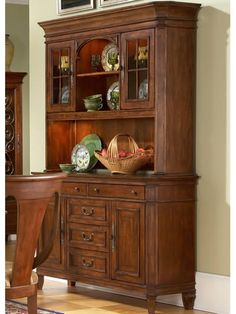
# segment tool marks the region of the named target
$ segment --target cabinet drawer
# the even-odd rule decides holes
[[[108,254],[106,253],[87,251],[89,250],[80,250],[72,248],[70,248],[69,251],[68,265],[67,266],[70,272],[76,274],[81,274],[89,277],[96,278],[107,278],[109,275],[109,261]]]
[[[71,222],[87,223],[91,223],[94,224],[99,223],[99,225],[103,224],[107,224],[108,220],[108,207],[105,201],[99,200],[87,200],[81,199],[75,198],[77,199],[68,199],[67,202],[67,220]]]
[[[83,195],[83,196],[87,195],[87,185],[82,183],[72,182],[64,182],[62,186],[62,194],[68,194],[79,195]]]
[[[97,226],[85,225],[81,224],[69,223],[68,226],[68,236],[69,246],[74,247],[87,249],[101,251],[108,251],[109,247],[109,241],[108,228],[106,227],[100,226],[102,227]]]
[[[88,195],[91,196],[99,196],[116,198],[120,198],[137,199],[143,200],[145,196],[144,188],[143,186],[127,185],[121,185],[95,184],[89,184],[88,189]]]

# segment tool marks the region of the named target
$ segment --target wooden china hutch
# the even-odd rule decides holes
[[[156,297],[161,295],[181,293],[185,309],[193,308],[195,296],[195,212],[197,176],[195,172],[195,93],[196,59],[196,26],[199,4],[162,1],[98,11],[82,15],[38,23],[45,30],[46,48],[46,171],[57,171],[59,163],[71,163],[71,149],[88,134],[95,133],[101,138],[104,148],[118,132],[131,135],[140,147],[154,147],[154,160],[135,174],[112,174],[98,162],[92,170],[86,173],[77,173],[69,175],[64,182],[61,198],[61,213],[57,237],[51,254],[47,260],[38,270],[41,287],[44,275],[67,279],[69,285],[84,284],[108,288],[114,292],[147,299],[148,314],[154,314]],[[99,63],[95,66],[91,61],[94,54],[102,57],[105,47],[110,44],[116,45],[118,52],[119,67],[106,70]],[[83,100],[87,95],[102,94],[104,107],[99,111],[87,112],[84,106]],[[114,110],[108,106],[107,95],[109,89],[115,82],[119,89],[119,106]],[[42,246],[47,243],[53,215],[52,210],[46,217],[40,243]],[[139,57],[143,50],[143,57]]]

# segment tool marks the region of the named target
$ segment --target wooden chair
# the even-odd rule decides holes
[[[39,265],[49,256],[53,243],[49,243],[47,247],[35,257],[40,230],[47,206],[51,198],[55,195],[55,216],[59,217],[59,194],[61,187],[62,180],[67,176],[63,173],[55,173],[53,174],[47,174],[28,176],[22,176],[18,175],[6,176],[6,197],[11,196],[15,197],[17,204],[17,236],[15,254],[12,262],[6,261],[6,279],[5,283],[6,299],[14,299],[27,297],[28,309],[28,314],[37,314],[37,286],[38,278],[36,273],[31,270]],[[52,233],[52,239],[55,234],[55,227]]]

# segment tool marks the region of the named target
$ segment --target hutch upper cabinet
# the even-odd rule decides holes
[[[195,86],[196,64],[196,27],[197,15],[200,5],[196,4],[167,1],[160,1],[109,10],[100,10],[92,13],[39,23],[45,32],[46,48],[46,171],[57,171],[60,163],[70,163],[72,149],[88,134],[95,133],[101,138],[103,146],[107,146],[113,137],[119,133],[130,134],[141,148],[152,147],[154,151],[154,159],[134,175],[112,175],[98,162],[93,170],[87,173],[77,173],[69,175],[64,182],[62,194],[61,216],[58,225],[59,230],[52,253],[47,260],[38,270],[42,286],[44,274],[67,279],[71,285],[76,282],[109,288],[118,293],[128,293],[138,297],[147,298],[149,314],[154,313],[156,295],[182,293],[184,308],[192,308],[195,297],[195,195],[197,177],[195,171],[195,138]],[[87,112],[84,106],[83,98],[96,94],[102,94],[103,106],[99,111]],[[44,224],[40,243],[40,247],[46,243],[49,236],[47,231],[52,222],[53,214],[50,210]]]

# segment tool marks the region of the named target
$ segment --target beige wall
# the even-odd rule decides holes
[[[14,55],[11,67],[11,71],[20,72],[24,72],[29,73],[29,5],[6,4],[5,11],[5,33],[10,34],[10,38],[14,44]],[[23,172],[25,173],[29,172],[30,165],[29,162],[29,74],[23,80],[22,94],[23,92],[22,101],[23,123]]]
[[[229,230],[230,226],[229,219],[230,212],[229,205],[229,149],[228,145],[229,115],[229,95],[228,91],[229,83],[229,15],[226,11],[222,11],[218,1],[218,6],[207,6],[202,9],[199,16],[197,60],[197,145],[197,172],[200,177],[198,192],[197,231],[197,265],[198,271],[229,275],[229,253],[230,247]]]
[[[228,35],[229,23],[229,1],[217,0],[192,1],[202,3],[203,6],[199,14],[198,31],[197,70],[197,128],[196,132],[197,152],[197,172],[201,177],[199,181],[198,192],[197,227],[197,270],[203,272],[229,275],[229,227],[228,172],[228,149],[228,95],[229,61],[228,51],[229,41]],[[57,18],[55,1],[41,0],[30,0],[30,89],[31,93],[30,100],[30,139],[31,143],[30,156],[30,164],[31,170],[42,170],[45,166],[45,129],[44,125],[45,111],[45,74],[44,70],[45,64],[45,55],[43,33],[42,29],[38,26],[38,22]],[[149,1],[136,1],[140,3]]]

